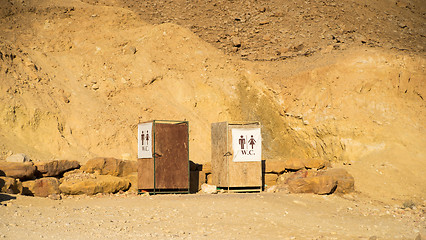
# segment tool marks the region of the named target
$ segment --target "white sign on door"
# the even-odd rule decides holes
[[[138,124],[138,158],[152,158],[152,129],[153,123],[151,122],[149,123],[142,123]]]
[[[261,128],[240,129],[234,128],[232,130],[232,136],[233,158],[233,162],[261,161],[261,147],[262,143],[261,134]]]

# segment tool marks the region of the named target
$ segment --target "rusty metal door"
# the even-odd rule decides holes
[[[155,168],[155,189],[189,189],[189,184],[188,137],[188,127],[187,123],[171,124],[159,123],[155,123],[155,138],[154,142]]]

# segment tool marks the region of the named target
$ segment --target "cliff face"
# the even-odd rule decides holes
[[[136,160],[137,122],[158,119],[190,120],[190,159],[196,162],[205,163],[210,161],[210,123],[221,121],[257,120],[262,123],[265,160],[284,160],[290,157],[320,157],[347,168],[356,178],[356,188],[366,193],[387,198],[413,196],[424,200],[424,182],[426,138],[425,134],[425,72],[424,43],[417,38],[421,34],[418,7],[413,1],[403,8],[400,1],[387,6],[387,12],[405,24],[397,27],[406,38],[405,42],[393,34],[394,28],[384,29],[374,35],[370,26],[352,31],[344,31],[316,43],[313,39],[324,31],[312,31],[308,38],[302,25],[286,31],[298,33],[287,41],[286,34],[275,34],[275,30],[283,28],[287,14],[267,14],[273,7],[261,8],[253,5],[253,18],[247,18],[235,37],[235,24],[220,25],[233,31],[216,41],[212,41],[212,27],[204,31],[184,25],[192,20],[195,27],[207,21],[201,11],[189,10],[168,23],[152,25],[161,22],[171,5],[164,9],[159,5],[153,15],[144,15],[151,7],[123,5],[123,1],[104,3],[72,1],[61,3],[50,1],[3,1],[0,6],[0,151],[2,160],[12,153],[23,152],[36,160],[59,159],[76,159],[83,162],[94,156],[108,156]],[[350,20],[346,4],[338,14],[327,10],[316,24],[329,22],[335,16],[340,16],[345,27]],[[275,40],[265,37],[259,40],[249,38],[250,34],[241,34],[248,30],[277,36]],[[354,11],[360,11],[377,26],[388,18],[370,18],[372,13],[354,5]],[[272,50],[278,43],[290,48],[273,56]],[[226,15],[217,15],[216,26],[226,19]],[[304,16],[318,8],[304,9],[300,16]],[[351,35],[373,36],[359,41]],[[300,48],[293,43],[300,38],[305,41]],[[288,14],[296,14],[295,8],[288,6]],[[262,17],[267,18],[262,24],[255,22]],[[227,3],[232,10],[235,1]]]

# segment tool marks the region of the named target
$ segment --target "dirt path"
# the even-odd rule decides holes
[[[60,201],[16,195],[3,195],[0,210],[0,237],[6,239],[374,239],[374,235],[379,239],[414,239],[420,234],[426,235],[424,209],[402,209],[395,206],[385,206],[371,202],[361,196],[347,196],[343,198],[336,196],[297,195],[261,193],[262,194],[168,195],[145,196],[139,195],[113,195],[89,197],[85,196],[66,198]],[[9,196],[16,199],[5,200]]]

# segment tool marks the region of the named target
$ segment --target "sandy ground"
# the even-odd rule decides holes
[[[425,208],[421,206],[403,209],[402,206],[389,206],[376,202],[370,201],[364,196],[357,194],[341,197],[333,195],[322,196],[306,194],[301,195],[278,193],[246,193],[232,194],[225,193],[216,195],[193,194],[189,195],[108,195],[67,197],[61,200],[55,200],[17,195],[0,195],[2,201],[0,207],[0,237],[4,239],[413,239],[426,235]]]

